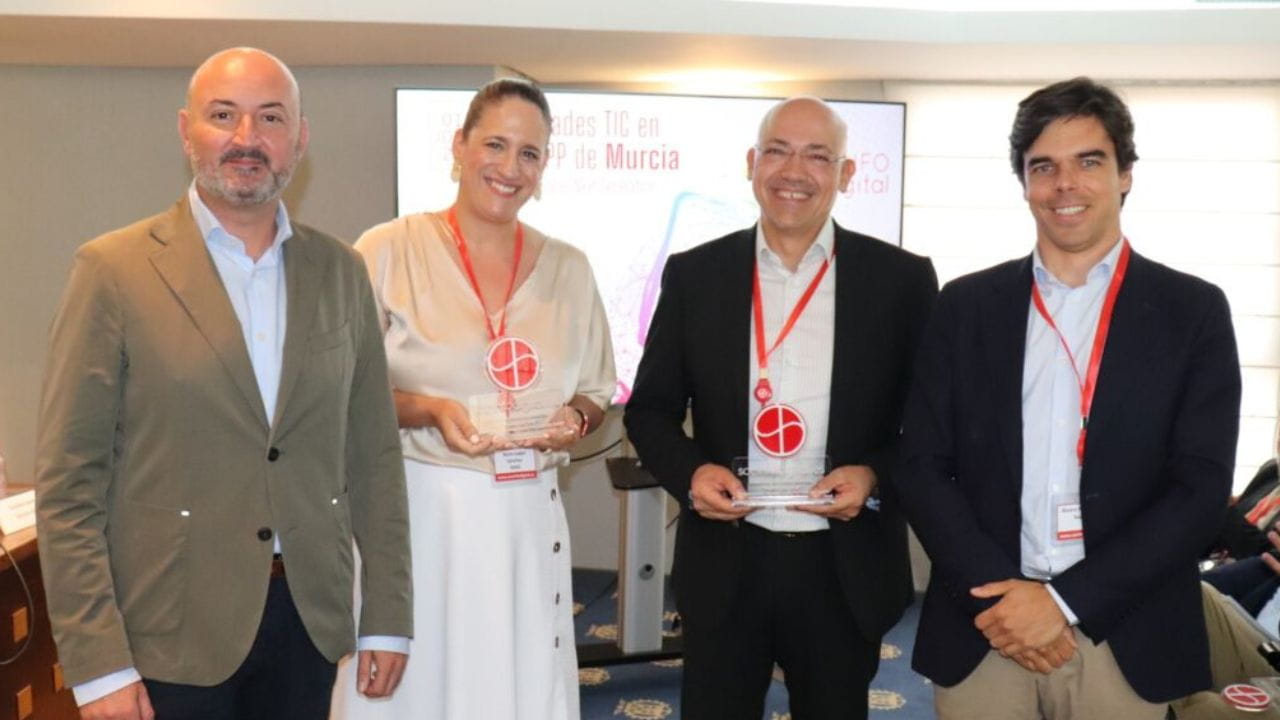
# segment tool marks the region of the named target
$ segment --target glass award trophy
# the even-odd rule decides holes
[[[812,505],[829,505],[835,501],[831,496],[813,498],[809,496],[809,489],[831,470],[831,460],[826,454],[805,454],[801,453],[783,458],[764,458],[752,461],[745,457],[734,458],[731,469],[747,488],[747,498],[733,501],[737,507],[782,507]]]
[[[505,391],[479,395],[469,396],[469,410],[472,423],[480,433],[492,436],[501,442],[517,443],[542,436],[548,432],[564,431],[564,428],[551,428],[548,421],[564,403],[562,393],[556,389],[541,388],[511,393]]]

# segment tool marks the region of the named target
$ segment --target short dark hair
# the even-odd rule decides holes
[[[479,89],[471,101],[461,129],[464,139],[479,121],[484,110],[508,97],[516,97],[531,103],[539,109],[550,133],[552,122],[549,104],[542,90],[533,82],[523,79],[511,77],[504,77],[488,82]]]
[[[1020,102],[1009,138],[1011,165],[1020,182],[1025,185],[1025,153],[1038,138],[1046,126],[1058,119],[1082,117],[1094,117],[1102,124],[1115,148],[1118,171],[1123,172],[1129,171],[1138,158],[1133,139],[1134,126],[1128,108],[1113,90],[1083,76],[1053,84],[1035,91]]]

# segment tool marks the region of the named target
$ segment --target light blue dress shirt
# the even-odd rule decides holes
[[[1045,306],[1072,352],[1069,356],[1054,329],[1042,318],[1033,303],[1029,303],[1022,390],[1023,481],[1021,500],[1021,570],[1025,576],[1048,581],[1085,557],[1084,539],[1059,540],[1057,524],[1063,508],[1080,503],[1080,466],[1076,450],[1081,426],[1081,379],[1085,378],[1101,311],[1123,242],[1118,241],[1109,253],[1088,271],[1084,285],[1074,288],[1064,284],[1045,268],[1037,248],[1033,255],[1033,279],[1039,289]],[[1079,620],[1049,583],[1049,591],[1072,626]],[[1077,366],[1073,372],[1071,355]]]
[[[187,193],[195,222],[203,237],[241,327],[263,404],[266,410],[268,426],[273,425],[280,379],[287,317],[287,292],[283,255],[283,243],[292,236],[292,230],[284,203],[278,203],[276,218],[277,231],[271,245],[256,261],[246,253],[244,243],[226,230],[200,198],[193,183]],[[277,535],[276,552],[281,552]]]

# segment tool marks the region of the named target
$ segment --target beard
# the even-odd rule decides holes
[[[234,148],[222,154],[215,165],[210,165],[194,153],[189,155],[189,163],[197,184],[202,189],[235,207],[253,207],[276,201],[290,181],[300,158],[300,152],[295,151],[294,155],[284,167],[273,169],[269,159],[261,150],[254,148]],[[234,168],[224,171],[223,166],[230,161],[247,158],[259,161],[266,169],[266,173],[242,173]]]

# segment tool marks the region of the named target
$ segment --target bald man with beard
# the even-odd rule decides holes
[[[52,326],[40,409],[37,458],[37,525],[51,622],[62,666],[85,720],[326,718],[337,660],[357,646],[352,609],[353,537],[363,558],[358,689],[375,698],[393,692],[406,661],[412,609],[405,485],[381,336],[366,272],[356,254],[331,237],[291,221],[280,198],[307,146],[308,129],[294,75],[278,59],[258,49],[236,48],[214,54],[195,71],[177,124],[195,181],[170,210],[90,241],[79,249]]]

